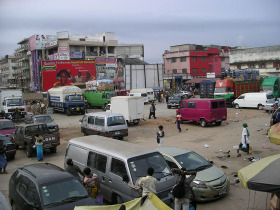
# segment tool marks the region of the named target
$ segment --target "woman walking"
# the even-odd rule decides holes
[[[157,133],[157,142],[159,146],[160,147],[163,143],[163,139],[164,135],[163,126],[161,125],[157,128],[159,128],[159,131]]]

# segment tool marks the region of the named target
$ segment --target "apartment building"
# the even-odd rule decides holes
[[[215,75],[220,75],[222,69],[229,69],[229,60],[228,47],[217,46],[211,45],[207,46],[191,44],[185,44],[183,45],[170,46],[170,51],[166,50],[163,55],[164,65],[164,80],[168,87],[182,87],[185,81],[195,78],[206,77],[207,73],[215,73]],[[173,80],[173,86],[171,84]]]
[[[259,70],[260,74],[260,75],[264,76],[275,77],[280,77],[280,45],[275,45],[277,46],[260,47],[256,48],[238,48],[231,50],[229,54],[230,60],[230,69],[233,70],[238,69]]]
[[[16,86],[16,75],[17,65],[15,56],[7,55],[2,58],[0,58],[0,71],[2,79],[1,82],[0,86],[4,86],[8,88],[15,88]]]

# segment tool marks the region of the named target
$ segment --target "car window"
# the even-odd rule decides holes
[[[4,122],[0,122],[0,130],[2,130],[15,129],[15,128],[14,124],[10,121],[2,121]]]
[[[22,128],[20,127],[18,127],[15,132],[16,134],[20,134],[20,132]]]
[[[185,108],[186,106],[186,102],[182,102],[180,108]]]
[[[109,127],[112,126],[120,125],[124,125],[125,123],[125,119],[121,116],[115,116],[113,117],[108,117],[108,119],[107,123]]]
[[[212,166],[211,165],[209,162],[199,155],[194,152],[190,152],[175,156],[174,157],[174,158],[180,165],[188,170],[198,170],[198,168],[203,166],[208,167]]]
[[[119,175],[117,176],[124,177],[122,176],[127,175],[126,168],[124,162],[120,160],[113,158],[112,159],[111,168],[111,172],[114,174]]]
[[[225,102],[224,101],[220,101],[219,104],[219,108],[225,108]]]
[[[95,117],[93,116],[89,116],[88,119],[88,123],[94,125]]]
[[[75,159],[75,162],[82,163],[84,160],[84,156],[85,158],[88,154],[87,150],[86,150],[82,148],[71,145],[70,145],[68,149],[67,150],[67,157],[68,157],[72,158],[73,162]]]
[[[98,117],[96,117],[95,120],[95,125],[102,126],[104,127],[104,118]]]
[[[245,97],[245,95],[241,95],[237,98],[240,99],[244,99]]]
[[[195,108],[195,102],[188,102],[187,108]]]
[[[105,173],[107,161],[107,157],[103,155],[93,152],[89,152],[88,160],[87,162],[87,166],[88,166],[92,168],[102,172]]]
[[[178,167],[174,161],[170,158],[169,157],[164,155],[164,158],[168,164],[170,168],[178,168]]]
[[[218,109],[218,102],[211,102],[212,108],[213,109]]]
[[[39,203],[39,199],[38,192],[35,185],[32,181],[29,180],[28,190],[27,191],[26,195],[26,199],[29,203],[33,204],[37,204]]]
[[[28,186],[28,179],[26,177],[22,177],[19,181],[17,186],[17,190],[21,196],[25,198],[26,199],[27,190]]]

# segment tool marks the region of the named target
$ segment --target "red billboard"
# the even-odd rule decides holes
[[[71,61],[42,61],[41,65],[42,75],[43,91],[47,91],[51,88],[61,86],[65,86],[70,85],[74,83],[79,84],[83,84],[88,81],[96,79],[96,72],[95,61],[93,60],[75,60]]]

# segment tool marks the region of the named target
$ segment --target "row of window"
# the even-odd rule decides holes
[[[191,56],[192,61],[198,61],[198,57],[199,59],[200,57],[193,56],[192,58]],[[173,63],[177,62],[177,58],[170,58],[171,63]],[[184,62],[186,61],[186,57],[180,57],[180,62]],[[206,57],[204,55],[202,58],[201,56],[201,61],[204,62],[206,61]],[[221,57],[221,61],[223,61],[226,59],[223,57]],[[215,57],[215,61],[218,61],[218,57]]]
[[[192,71],[192,73],[197,73],[197,71],[198,73],[197,68],[193,68]],[[187,69],[182,69],[182,74],[186,74],[187,73]],[[177,74],[177,72],[178,74],[177,69],[173,69],[172,72],[173,74]],[[202,73],[206,73],[206,68],[202,68],[202,72],[201,70]],[[167,73],[170,73],[170,70],[167,70]]]

